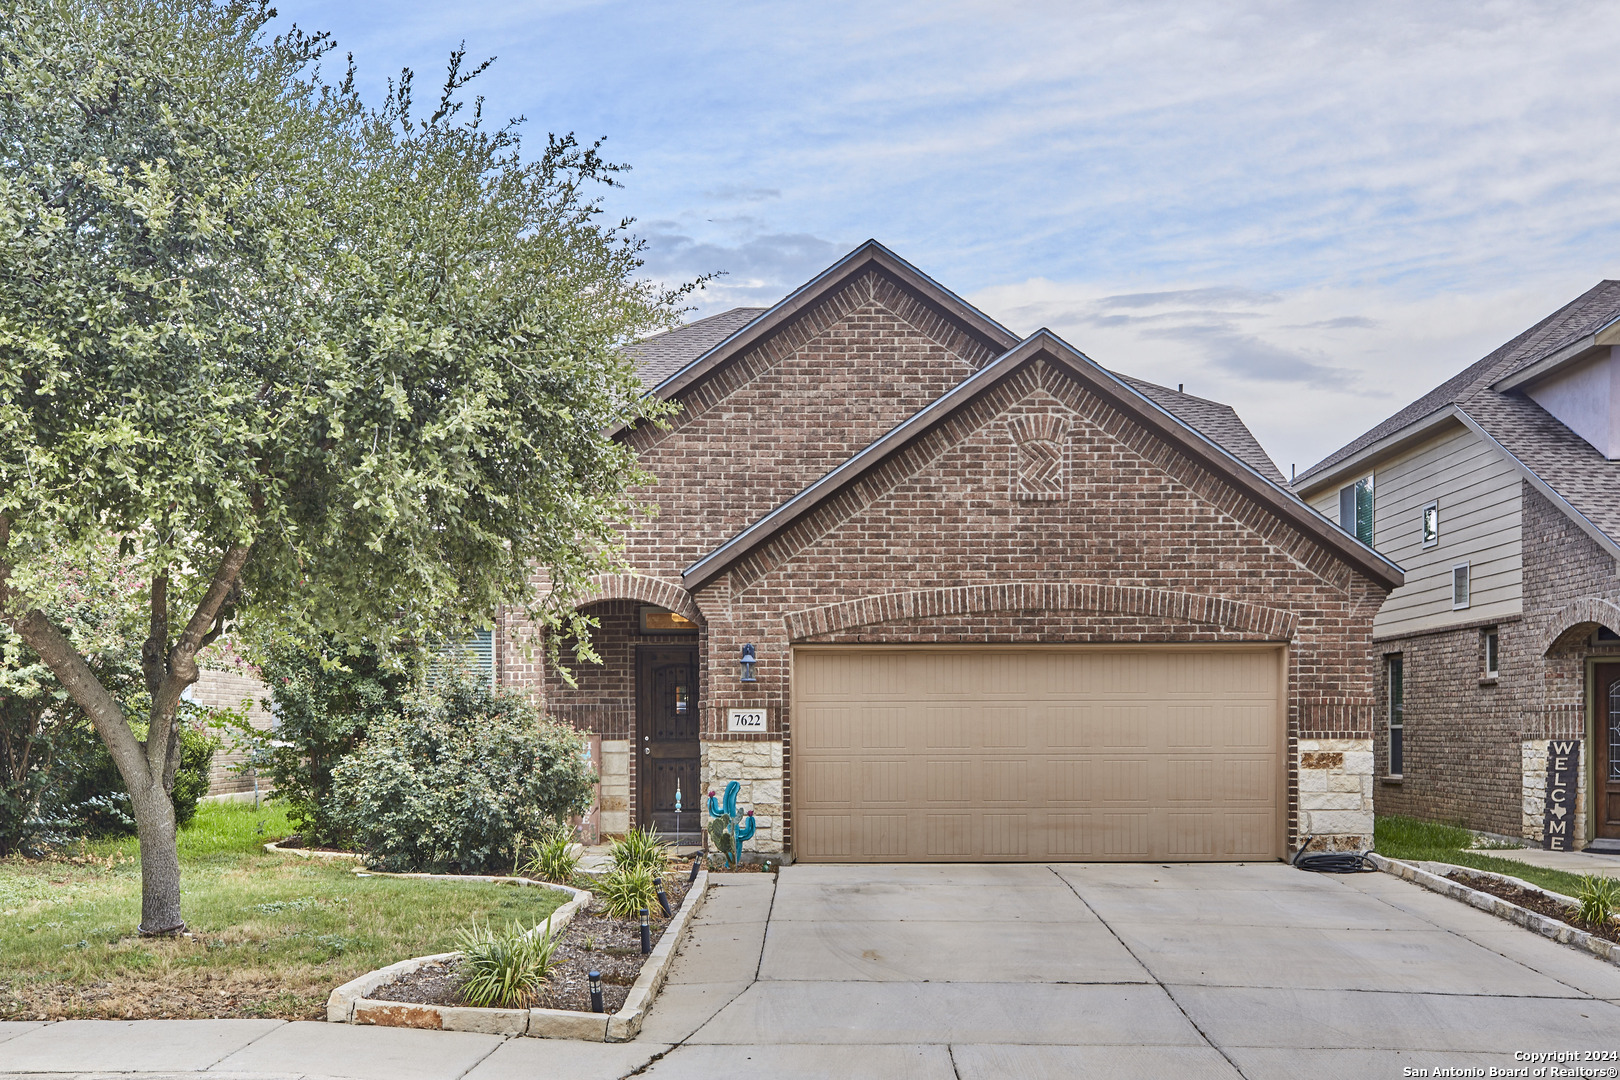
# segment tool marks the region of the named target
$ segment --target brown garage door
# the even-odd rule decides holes
[[[1192,647],[1003,649],[971,646],[954,648],[801,648],[794,650],[792,734],[792,816],[797,857],[812,861],[1127,860],[1229,860],[1276,857],[1282,849],[1282,655],[1279,649]]]

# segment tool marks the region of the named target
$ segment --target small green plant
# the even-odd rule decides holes
[[[534,845],[534,857],[524,865],[521,872],[525,876],[559,884],[567,884],[573,880],[582,856],[575,851],[572,831],[564,825],[554,829],[541,840]]]
[[[611,853],[615,868],[645,867],[656,875],[661,875],[666,867],[672,851],[671,846],[663,841],[651,826],[643,826],[632,829],[611,845]]]
[[[461,992],[465,1000],[474,1007],[514,1008],[523,1006],[536,995],[546,976],[556,944],[551,935],[549,916],[543,933],[530,932],[514,921],[504,932],[476,922],[459,934],[464,957],[461,970]]]
[[[656,907],[656,893],[659,877],[651,867],[641,865],[637,866],[618,866],[600,880],[595,890],[609,916],[616,918],[631,918],[636,916],[643,907],[652,908]]]
[[[1595,926],[1607,925],[1614,917],[1620,906],[1620,879],[1588,874],[1581,877],[1577,897],[1578,905],[1578,917],[1585,923]]]

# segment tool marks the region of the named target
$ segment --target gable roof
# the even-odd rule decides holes
[[[1589,335],[1620,313],[1620,281],[1605,280],[1366,432],[1298,475],[1293,485],[1297,488],[1366,448],[1451,405],[1460,405],[1490,390],[1491,384],[1506,378],[1556,352],[1566,344]]]
[[[1116,372],[1109,372],[1226,450],[1275,484],[1286,484],[1286,479],[1232,407],[1226,404],[1193,396]]]
[[[972,337],[976,337],[997,354],[1016,344],[1017,336],[873,239],[869,239],[810,281],[664,377],[648,391],[666,399],[680,393],[709,374],[728,359],[771,334],[801,312],[870,267],[885,270],[925,298]]]
[[[1017,336],[875,240],[869,240],[771,308],[740,307],[697,320],[627,346],[625,350],[636,362],[638,375],[648,392],[667,398],[681,392],[863,270],[874,265],[888,270],[949,312],[999,354],[1018,344]],[[1114,375],[1275,482],[1284,483],[1283,476],[1232,407],[1118,373]]]
[[[738,307],[688,323],[629,345],[623,350],[636,362],[637,374],[644,386],[650,389],[708,352],[769,309],[754,307]]]
[[[1397,565],[1332,524],[1287,489],[1195,427],[1167,410],[1136,386],[1101,367],[1044,328],[957,385],[872,444],[683,571],[683,584],[693,590],[724,572],[727,568],[950,417],[1036,359],[1051,360],[1173,445],[1209,465],[1235,487],[1370,578],[1393,589],[1404,582],[1404,574]]]
[[[1607,330],[1620,316],[1620,281],[1605,280],[1298,476],[1293,487],[1302,491],[1333,478],[1334,473],[1391,450],[1403,441],[1403,432],[1418,437],[1433,424],[1455,419],[1499,447],[1530,481],[1610,552],[1620,555],[1620,461],[1610,461],[1519,389],[1527,382],[1607,341]]]

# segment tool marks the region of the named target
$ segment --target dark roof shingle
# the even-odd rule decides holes
[[[1464,404],[1482,394],[1494,394],[1490,385],[1528,366],[1569,343],[1590,334],[1620,313],[1620,281],[1605,280],[1503,345],[1300,474],[1295,481],[1296,486],[1370,446],[1445,407]]]
[[[739,307],[694,321],[631,344],[624,349],[636,362],[638,378],[650,390],[706,353],[769,309],[752,307]]]
[[[1115,376],[1273,482],[1286,487],[1286,479],[1231,406],[1190,395],[1113,371]]]

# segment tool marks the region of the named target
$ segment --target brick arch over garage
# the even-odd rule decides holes
[[[1541,652],[1545,655],[1577,643],[1589,635],[1591,625],[1602,626],[1620,634],[1620,605],[1604,599],[1588,597],[1574,600],[1555,615],[1544,632],[1541,641]]]
[[[574,600],[573,606],[577,608],[609,600],[629,600],[655,605],[676,613],[701,626],[705,620],[688,591],[679,586],[655,577],[635,574],[593,575],[589,589]]]
[[[1065,583],[1017,583],[1011,584],[966,586],[886,594],[791,612],[784,617],[790,640],[796,641],[880,623],[972,613],[1035,610],[1063,610],[1141,615],[1173,621],[1211,624],[1273,640],[1292,640],[1298,617],[1289,611],[1205,595],[1156,589]]]

